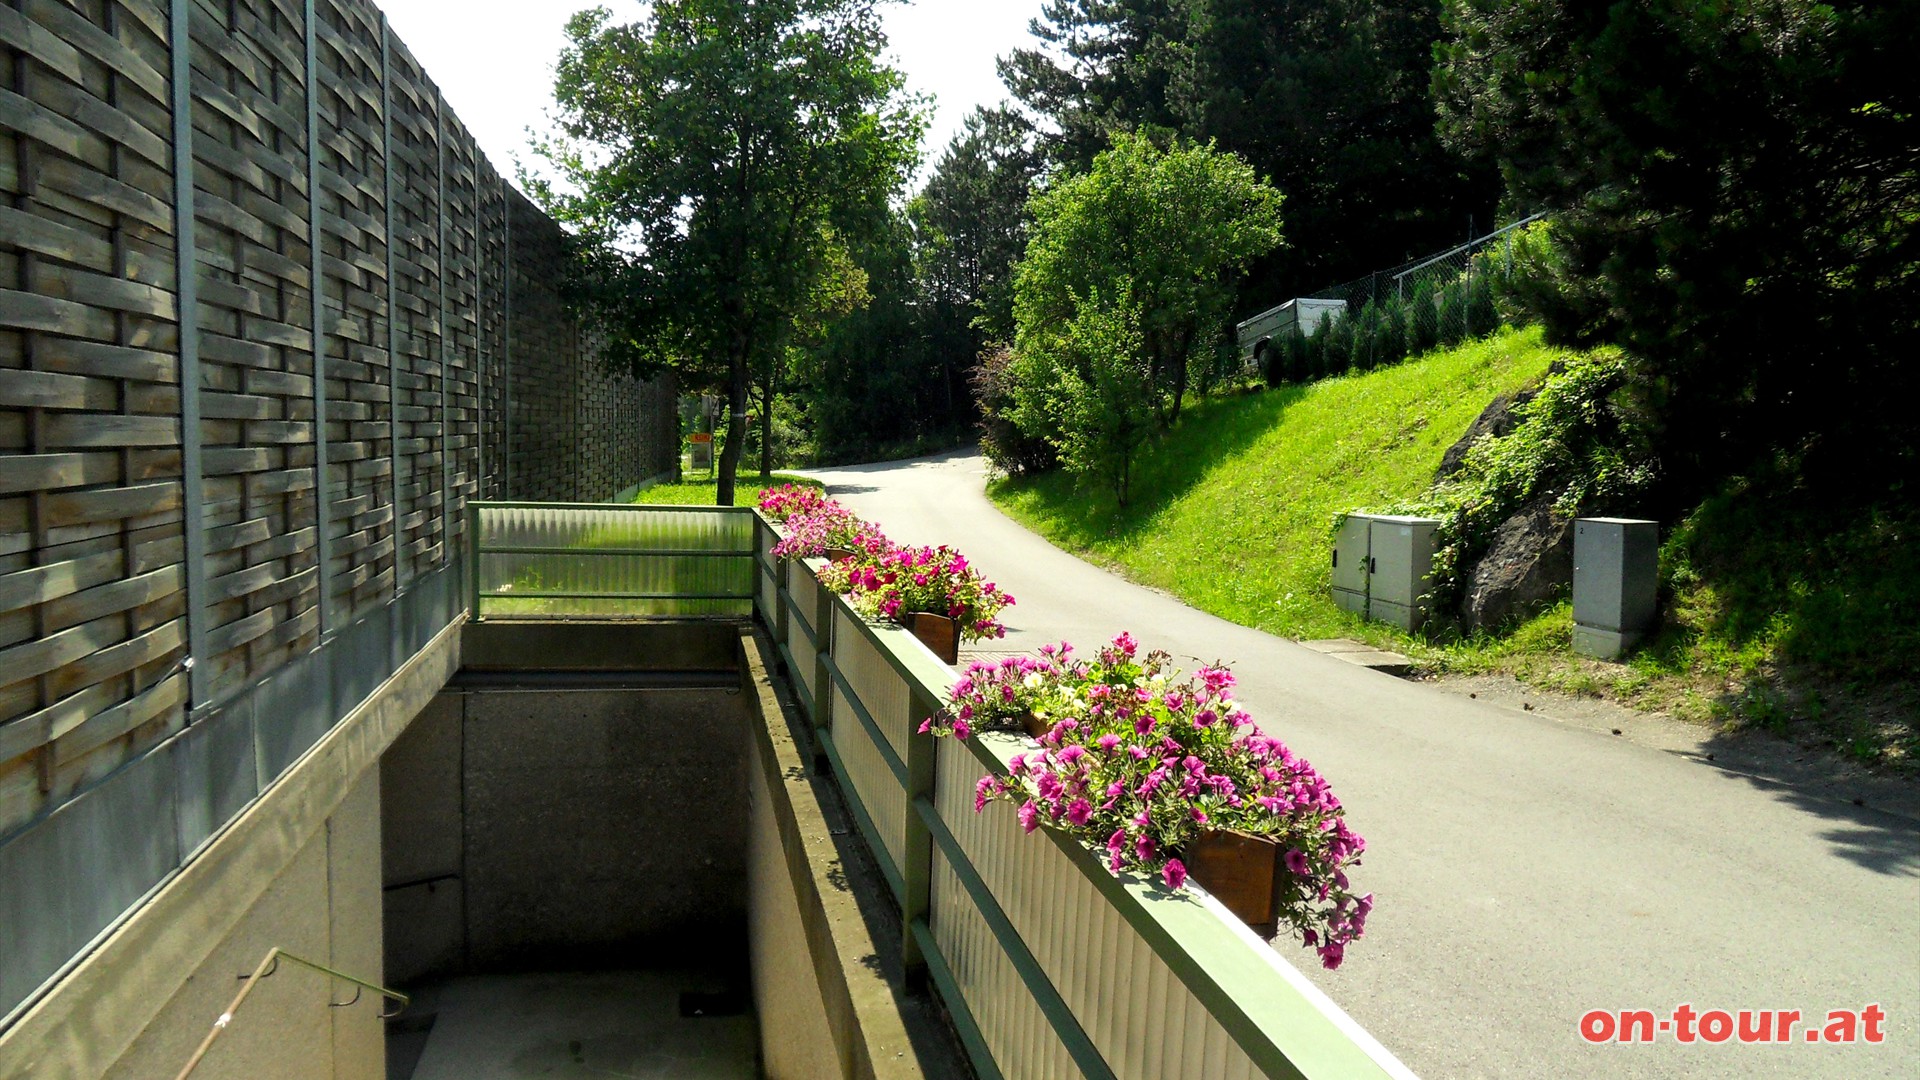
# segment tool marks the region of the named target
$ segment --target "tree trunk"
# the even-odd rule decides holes
[[[771,359],[764,388],[760,422],[761,433],[760,478],[765,481],[771,478],[773,466],[773,449],[774,407],[777,396],[777,359]]]
[[[1189,383],[1191,352],[1191,348],[1194,332],[1191,327],[1183,333],[1178,352],[1171,361],[1175,368],[1172,408],[1168,424],[1170,426],[1178,421],[1185,393]]]
[[[748,338],[744,332],[736,332],[729,358],[729,379],[728,394],[729,412],[726,436],[719,460],[716,500],[718,506],[735,506],[735,491],[738,468],[743,452],[746,426],[747,398],[750,373],[748,369]]]

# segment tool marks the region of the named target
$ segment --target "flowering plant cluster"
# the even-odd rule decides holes
[[[824,586],[848,595],[855,608],[868,617],[902,621],[913,612],[931,612],[955,619],[963,640],[1004,637],[1005,629],[997,617],[1015,599],[981,576],[964,557],[950,547],[899,547],[890,542],[875,524],[863,521],[846,507],[815,489],[789,485],[764,492],[759,502],[763,514],[783,523],[785,536],[771,551],[783,559],[823,557],[829,549],[842,549],[853,553],[823,568],[818,577]]]
[[[938,727],[940,733],[966,738],[975,730],[1023,731],[1025,716],[1041,717],[1062,685],[1056,660],[1050,655],[1038,660],[1024,656],[1008,656],[995,663],[977,661],[970,663],[952,689],[947,710],[920,726],[923,733]],[[1048,646],[1045,651],[1053,652],[1056,647]]]
[[[982,577],[959,552],[949,547],[921,547],[899,546],[864,558],[857,552],[855,558],[833,565],[831,575],[823,575],[822,581],[849,594],[852,604],[865,615],[901,621],[908,614],[921,611],[945,615],[957,621],[962,639],[975,640],[1003,637],[1006,629],[998,620],[999,614],[1016,600]]]
[[[811,513],[832,502],[819,487],[787,484],[779,487],[763,490],[758,501],[758,508],[769,520],[778,523],[785,523],[793,517]]]
[[[889,545],[877,526],[863,520],[839,503],[828,499],[813,511],[795,515],[788,520],[787,536],[772,548],[773,556],[783,558],[820,558],[830,549],[882,550]]]
[[[1162,652],[1140,657],[1135,639],[1124,633],[1090,662],[1072,660],[1070,646],[1048,647],[1037,661],[971,668],[955,688],[947,708],[921,730],[966,739],[973,729],[1005,726],[1007,710],[1020,707],[1051,723],[1035,751],[1014,756],[1008,777],[984,776],[976,787],[976,811],[992,800],[1014,803],[1022,826],[1031,832],[1044,823],[1074,835],[1105,854],[1110,870],[1157,872],[1172,889],[1183,888],[1187,874],[1182,852],[1205,832],[1224,831],[1262,837],[1278,846],[1289,879],[1279,915],[1331,970],[1341,963],[1346,945],[1362,936],[1374,899],[1353,893],[1346,871],[1358,863],[1366,843],[1345,824],[1341,803],[1311,765],[1257,727],[1233,699],[1234,675],[1215,665],[1182,680]]]

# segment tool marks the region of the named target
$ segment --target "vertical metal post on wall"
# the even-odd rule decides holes
[[[481,512],[477,502],[469,502],[466,508],[467,522],[467,565],[468,575],[467,588],[470,605],[469,618],[474,621],[479,621],[481,614],[480,578],[481,552],[480,544]]]
[[[474,275],[476,334],[475,343],[475,376],[476,402],[474,432],[476,469],[472,488],[474,497],[484,500],[493,497],[489,487],[489,440],[487,419],[491,393],[489,336],[491,295],[486,292],[484,270],[487,247],[485,200],[482,181],[484,173],[477,163],[485,161],[483,154],[477,154],[474,182],[475,229],[474,234]]]
[[[314,409],[316,552],[319,585],[318,612],[320,641],[325,642],[334,628],[331,607],[331,541],[328,517],[329,508],[328,487],[329,458],[327,439],[328,415],[324,313],[324,270],[322,258],[323,225],[320,200],[321,154],[319,114],[319,74],[316,0],[305,0],[305,58],[307,82],[307,121],[313,353],[313,405]]]
[[[397,598],[407,583],[403,545],[405,534],[401,520],[406,507],[399,497],[399,270],[393,252],[399,242],[399,232],[394,225],[394,206],[399,198],[394,179],[394,29],[386,24],[386,12],[380,15],[380,105],[386,162],[386,362],[388,374],[388,401],[386,407],[388,438],[388,457],[392,459],[394,498],[394,594]]]
[[[206,612],[206,542],[200,393],[196,215],[192,115],[191,30],[191,0],[170,0],[171,92],[179,332],[179,380],[181,409],[183,516],[190,709],[207,705],[209,675]]]
[[[444,97],[436,91],[436,119],[438,231],[437,235],[439,356],[440,382],[439,388],[441,453],[441,563],[443,567],[452,565],[452,553],[450,548],[453,499],[450,447],[452,419],[449,407],[449,321],[447,311],[447,281],[449,262],[446,247],[448,213],[446,205],[446,113]]]
[[[502,349],[500,367],[502,382],[502,451],[500,499],[514,499],[512,484],[513,354],[511,342],[513,305],[512,298],[514,279],[512,212],[512,186],[502,177],[504,252]]]
[[[394,109],[392,47],[393,36],[383,11],[380,15],[385,182],[387,305],[389,368],[389,441],[393,594],[390,607],[389,659],[392,669],[398,671],[406,659],[409,642],[406,627],[408,607],[404,593],[408,583],[404,545],[404,504],[401,487],[401,449],[399,411],[401,398],[396,245],[399,241],[396,219],[396,164],[394,152]]]
[[[811,659],[814,664],[814,693],[812,722],[815,729],[825,732],[831,730],[834,705],[832,665],[833,645],[836,629],[836,621],[832,599],[820,600],[824,589],[817,581],[817,575],[810,573],[807,577],[809,587],[816,591],[812,606],[816,613],[814,631],[815,656]],[[815,746],[821,745],[821,740],[816,737]]]

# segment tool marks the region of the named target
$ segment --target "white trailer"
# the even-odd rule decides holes
[[[1303,334],[1310,335],[1327,319],[1346,308],[1344,300],[1298,298],[1275,307],[1237,325],[1238,341],[1243,363],[1250,371],[1261,367],[1266,346],[1290,331],[1297,325]]]

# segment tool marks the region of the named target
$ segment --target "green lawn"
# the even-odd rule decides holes
[[[688,482],[676,484],[660,484],[643,490],[633,501],[638,504],[716,505],[717,480],[695,478]],[[756,505],[761,492],[770,487],[777,487],[789,483],[815,487],[822,486],[817,481],[776,471],[770,480],[762,481],[756,473],[747,473],[736,478],[735,505],[746,506]]]
[[[1130,576],[1235,622],[1291,637],[1361,636],[1385,641],[1389,633],[1337,610],[1327,595],[1330,531],[1336,513],[1411,499],[1426,490],[1442,457],[1490,400],[1542,376],[1559,351],[1541,346],[1536,333],[1515,333],[1379,371],[1255,394],[1197,402],[1178,425],[1139,457],[1131,504],[1122,509],[1098,483],[1078,485],[1064,473],[994,483],[990,494],[1009,514],[1061,546],[1125,570]]]

